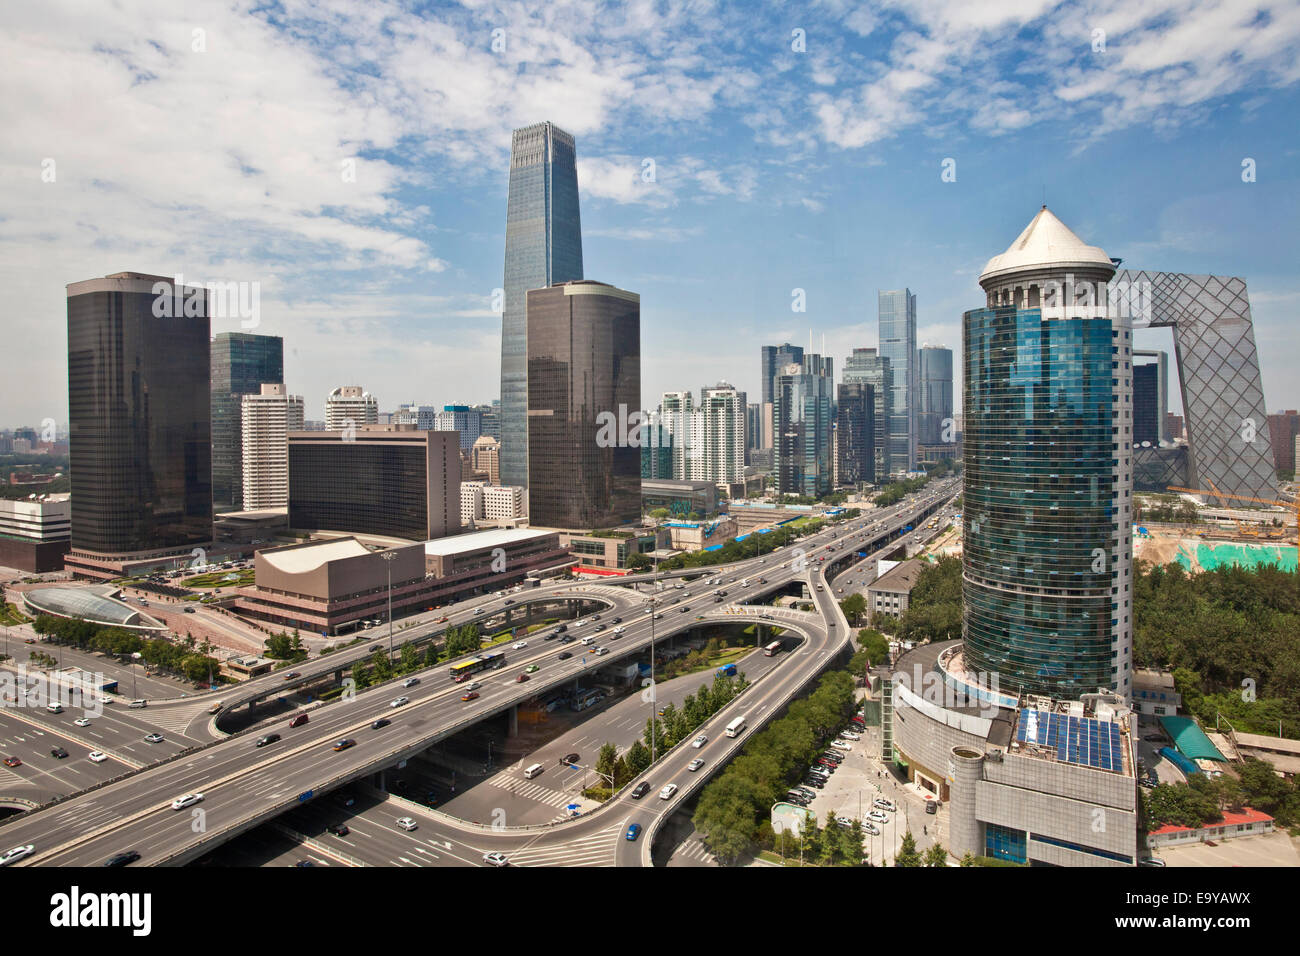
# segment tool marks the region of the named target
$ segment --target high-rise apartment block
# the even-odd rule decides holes
[[[325,425],[327,431],[351,431],[367,425],[378,425],[378,403],[376,398],[359,386],[342,386],[331,390],[326,402],[326,418]]]
[[[502,481],[506,484],[530,487],[528,437],[529,432],[527,298],[528,291],[584,278],[575,143],[572,136],[547,121],[513,131],[512,141],[505,249],[502,337],[500,429]]]
[[[475,472],[487,474],[490,482],[496,484],[500,482],[499,459],[500,442],[485,434],[479,437],[474,443],[471,450],[472,467]]]
[[[242,399],[242,505],[245,511],[286,507],[288,502],[288,433],[301,431],[304,418],[303,397],[289,395],[284,384],[262,384],[258,395],[244,395]]]
[[[746,395],[726,382],[715,386],[702,388],[700,404],[693,411],[689,429],[690,445],[687,455],[687,480],[708,480],[720,485],[744,480]]]
[[[211,348],[212,489],[213,503],[215,511],[237,510],[243,506],[242,438],[241,411],[243,395],[258,394],[262,384],[284,382],[282,337],[238,332],[222,332],[213,337]]]
[[[585,280],[566,282],[527,292],[527,384],[528,512],[532,526],[574,529],[606,528],[641,519],[639,430],[640,390],[640,296],[601,282]]]

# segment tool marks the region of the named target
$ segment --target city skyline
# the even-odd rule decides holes
[[[645,394],[722,378],[754,396],[761,391],[751,357],[734,348],[736,338],[801,342],[811,327],[841,363],[852,348],[878,345],[869,302],[877,289],[908,287],[918,294],[917,341],[956,341],[984,249],[1018,226],[1043,199],[1084,234],[1105,234],[1113,255],[1159,268],[1244,276],[1250,283],[1268,409],[1300,406],[1300,391],[1286,371],[1300,359],[1288,322],[1300,293],[1291,265],[1297,259],[1296,204],[1282,174],[1297,146],[1294,129],[1265,120],[1298,104],[1292,63],[1300,29],[1284,19],[1269,23],[1271,44],[1247,45],[1265,26],[1249,21],[1187,25],[1197,54],[1180,57],[1147,22],[1113,24],[1104,54],[1044,14],[989,14],[958,37],[939,11],[870,15],[831,7],[807,21],[807,53],[790,50],[789,27],[762,13],[741,28],[738,12],[716,12],[722,35],[669,15],[634,39],[626,30],[581,68],[572,97],[551,103],[540,93],[574,58],[553,48],[548,32],[563,27],[580,45],[594,30],[565,9],[518,20],[504,56],[492,53],[490,26],[477,13],[438,8],[416,23],[446,18],[480,43],[434,42],[431,63],[479,69],[497,83],[522,83],[525,97],[494,108],[456,92],[452,114],[435,121],[380,92],[375,122],[357,121],[361,145],[337,123],[246,130],[244,160],[217,163],[187,149],[211,137],[176,135],[166,176],[144,177],[129,159],[154,147],[130,131],[153,123],[118,122],[92,150],[52,138],[35,118],[17,125],[2,155],[26,174],[0,184],[9,219],[3,268],[24,307],[9,328],[27,356],[1,416],[9,425],[67,419],[56,289],[81,277],[130,269],[260,284],[258,317],[217,316],[211,332],[248,331],[286,338],[285,380],[318,421],[325,393],[340,381],[384,382],[376,392],[385,410],[401,402],[476,403],[497,398],[500,314],[491,309],[500,285],[511,130],[549,119],[583,141],[577,172],[591,270],[646,297]],[[262,16],[238,16],[238,41],[200,55],[166,57],[148,44],[149,8],[136,5],[113,19],[92,15],[86,40],[45,48],[39,68],[16,54],[11,79],[17,92],[38,84],[52,104],[45,117],[75,129],[80,109],[105,95],[51,79],[60,62],[86,62],[104,91],[124,92],[146,70],[142,107],[182,124],[205,113],[181,94],[208,69],[229,69],[251,55],[282,64],[283,79],[352,115],[348,86],[326,67],[334,53],[365,61],[372,36],[361,21],[333,13],[328,40],[310,44]],[[1019,109],[975,106],[990,79],[974,71],[951,101],[900,89],[896,114],[874,118],[866,105],[912,64],[911,31],[989,57],[1019,53],[1021,27],[1036,30],[1067,66],[1060,82],[1033,73],[1012,81],[1023,94]],[[659,117],[628,88],[606,84],[616,56],[626,56],[643,84],[687,90],[694,96]],[[307,180],[258,142],[297,134],[323,169]],[[1175,71],[1221,66],[1205,89],[1161,82]],[[201,211],[169,221],[165,243],[150,230],[179,195]],[[69,230],[72,209],[110,225],[90,243]],[[883,237],[861,227],[867,210],[909,224]],[[1081,122],[1090,132],[1069,156],[1047,144]],[[696,51],[704,36],[733,35],[709,68]],[[692,58],[700,76],[649,52],[655,43]],[[925,63],[925,85],[951,79],[953,67]],[[263,79],[247,79],[227,96],[256,100]],[[1169,349],[1169,335],[1143,330],[1138,347]],[[189,52],[189,32],[155,40],[165,50]],[[1152,101],[1140,106],[1120,90],[1120,80],[1141,85]],[[449,371],[437,390],[428,389],[425,370],[435,363]],[[393,66],[398,90],[428,78]],[[781,104],[813,117],[802,129],[781,113]],[[689,333],[702,346],[683,356],[673,346]],[[536,64],[537,77],[521,81],[509,65]],[[791,311],[793,289],[804,289],[806,312]],[[1182,122],[1145,123],[1163,107]],[[758,161],[737,160],[736,136]],[[1134,187],[1106,198],[1117,176]],[[944,182],[944,159],[955,160],[955,181]],[[413,150],[397,149],[392,129],[400,129]],[[746,78],[724,95],[721,76]],[[53,161],[50,182],[32,155]],[[1079,12],[1067,24],[1089,39]],[[1008,183],[1002,171],[1013,158],[1019,173]],[[269,210],[243,197],[270,195]],[[765,30],[762,54],[746,53]]]

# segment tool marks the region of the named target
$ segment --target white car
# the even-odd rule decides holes
[[[623,634],[625,630],[623,626],[615,626],[613,633],[617,635]]]
[[[694,758],[688,765],[688,771],[694,772],[704,765],[705,761],[701,758]]]
[[[84,717],[75,720],[74,724],[79,727],[87,727],[91,725],[91,719]]]
[[[892,812],[896,811],[896,805],[890,800],[886,798],[877,798],[873,800],[873,806],[882,810]]]
[[[201,793],[194,793],[185,795],[172,801],[171,806],[174,811],[178,811],[198,803],[204,800],[204,795]]]
[[[104,761],[108,758],[105,753],[98,751],[93,751],[89,753],[89,759],[93,762],[99,763]]]
[[[659,798],[662,800],[670,800],[678,788],[676,784],[670,783],[661,789],[659,793]]]
[[[402,706],[409,702],[409,697],[401,696],[390,702],[390,708],[397,708]]]
[[[872,810],[868,815],[868,819],[880,823],[887,823],[889,819],[886,814],[878,810]]]
[[[527,647],[527,641],[522,640],[515,642],[511,647],[516,650],[520,650]]]
[[[473,691],[478,689],[482,686],[480,682],[475,681],[468,684],[467,690]]]
[[[862,822],[862,829],[868,834],[872,836],[879,836],[881,832],[879,828],[870,822]]]
[[[708,739],[707,735],[703,734],[699,734],[692,742],[692,747],[697,749],[702,747],[707,743]]]
[[[835,740],[830,742],[829,746],[835,749],[846,753],[852,751],[852,745],[846,742],[839,740]]]
[[[498,852],[488,852],[483,857],[483,862],[488,865],[499,867],[503,867],[508,865],[508,858],[504,853]]]
[[[102,705],[111,705],[113,702],[113,698],[105,696],[99,699],[99,703]]]
[[[0,866],[5,866],[31,855],[34,851],[34,844],[16,846],[0,855]]]
[[[845,730],[839,736],[843,739],[853,741],[857,741],[861,739],[861,734]]]
[[[395,822],[397,826],[405,831],[413,831],[417,829],[418,825],[411,817],[403,817],[396,820]]]
[[[420,682],[420,678],[416,677],[408,677],[403,683],[403,687],[408,688],[418,685]]]

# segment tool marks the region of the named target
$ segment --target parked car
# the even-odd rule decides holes
[[[897,808],[893,801],[882,797],[878,797],[873,800],[873,806],[877,808],[891,812],[895,812]]]
[[[887,823],[889,819],[887,815],[883,812],[878,810],[873,810],[868,813],[868,819],[869,819],[878,823]]]
[[[12,768],[23,765],[21,759],[15,756],[6,756],[3,761],[4,766]]]
[[[934,800],[929,800],[926,804],[926,813],[932,815],[937,814],[938,806],[938,801]]]

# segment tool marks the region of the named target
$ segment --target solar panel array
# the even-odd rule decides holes
[[[1020,712],[1017,733],[1018,742],[1055,750],[1059,761],[1115,772],[1123,772],[1121,737],[1119,725],[1113,722],[1058,714],[1040,710],[1025,709]]]

